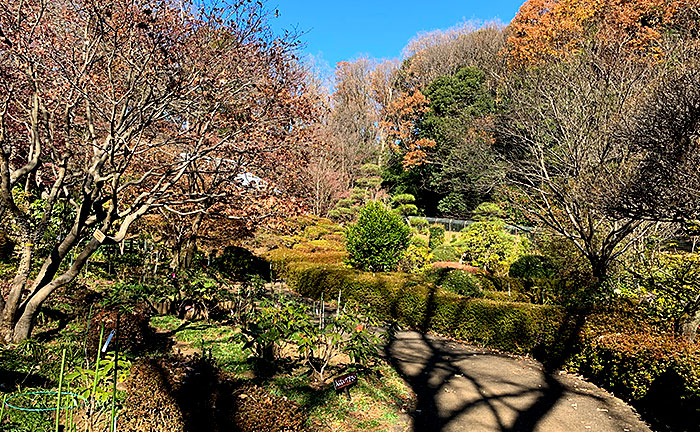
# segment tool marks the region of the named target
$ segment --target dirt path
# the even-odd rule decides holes
[[[413,418],[413,432],[483,431],[488,432],[571,432],[582,431],[651,432],[628,405],[592,384],[570,375],[546,373],[541,364],[533,360],[504,354],[440,338],[406,331],[398,332],[386,349],[390,360],[419,396]]]

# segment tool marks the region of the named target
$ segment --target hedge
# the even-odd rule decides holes
[[[696,431],[700,424],[700,345],[688,343],[639,324],[633,317],[608,312],[604,315],[599,313],[590,316],[581,332],[577,352],[566,360],[565,366],[567,370],[581,374],[634,405],[657,430]]]
[[[440,334],[515,353],[530,353],[550,367],[563,367],[571,372],[580,374],[629,401],[655,428],[694,432],[700,423],[700,344],[687,344],[655,331],[633,312],[619,312],[608,308],[594,311],[586,315],[567,314],[563,307],[489,300],[503,291],[487,291],[486,299],[470,299],[440,290],[421,276],[396,273],[371,274],[349,269],[330,256],[313,258],[317,262],[309,262],[298,256],[291,260],[286,253],[278,252],[277,256],[287,256],[285,265],[278,265],[291,288],[304,296],[319,298],[323,294],[326,299],[341,297],[371,307],[380,317],[392,319],[403,325],[424,331],[431,330]],[[507,289],[505,281],[511,282],[512,278],[491,278],[481,278],[482,284],[489,280],[495,289]]]
[[[369,305],[378,316],[387,319],[393,319],[403,325],[425,331],[430,330],[446,336],[463,339],[516,353],[532,353],[540,345],[550,345],[556,337],[563,313],[560,308],[522,303],[506,303],[483,299],[470,299],[440,290],[434,285],[423,280],[418,276],[395,273],[373,274],[356,271],[339,265],[298,262],[288,262],[285,272],[288,285],[299,294],[314,298],[333,298],[350,299],[359,304]]]

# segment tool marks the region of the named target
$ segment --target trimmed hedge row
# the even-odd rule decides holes
[[[470,299],[440,290],[433,284],[425,282],[418,276],[395,273],[387,273],[374,275],[357,271],[338,265],[319,264],[304,262],[291,262],[286,265],[284,274],[291,289],[303,295],[314,298],[337,298],[340,293],[342,299],[350,299],[360,304],[369,305],[379,317],[393,319],[406,326],[423,330],[431,330],[444,335],[483,344],[498,349],[519,353],[532,353],[539,345],[548,345],[554,342],[564,314],[560,308],[522,303],[508,303],[482,299]]]
[[[420,276],[397,273],[370,274],[348,269],[330,257],[314,257],[315,263],[298,256],[292,259],[283,251],[276,255],[287,257],[285,263],[274,263],[292,289],[305,296],[330,299],[340,297],[371,307],[380,317],[394,319],[404,325],[422,330],[431,330],[444,335],[516,353],[529,353],[550,366],[561,367],[584,376],[627,400],[643,413],[655,428],[694,432],[700,423],[700,344],[688,344],[658,333],[628,308],[597,310],[585,317],[569,314],[561,307],[502,301],[508,294],[502,291],[486,291],[487,299],[470,299],[440,290]],[[521,289],[511,285],[511,290],[517,293]],[[493,286],[498,290],[507,286]]]

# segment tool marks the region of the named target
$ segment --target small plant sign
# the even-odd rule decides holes
[[[356,373],[352,372],[344,375],[333,380],[334,389],[339,392],[344,390],[348,400],[351,400],[349,389],[357,383],[358,377]]]

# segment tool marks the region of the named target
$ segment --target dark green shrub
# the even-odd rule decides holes
[[[241,281],[247,281],[256,275],[261,277],[266,280],[270,281],[270,265],[266,260],[255,255],[245,248],[234,246],[228,246],[224,251],[222,255],[213,260],[212,266],[231,279]],[[312,229],[316,227],[307,227],[306,230]]]
[[[403,255],[410,241],[410,229],[399,216],[379,202],[370,202],[361,209],[357,223],[350,225],[347,231],[347,239],[348,263],[357,269],[379,272],[392,270],[396,265]]]
[[[441,225],[431,225],[429,228],[429,246],[431,250],[436,248],[444,243],[445,237],[445,228]]]
[[[448,291],[467,297],[474,298],[479,298],[485,296],[478,281],[473,275],[467,272],[459,270],[451,270],[442,283],[442,287]]]
[[[453,247],[448,245],[442,245],[437,247],[432,250],[433,258],[433,262],[458,262],[461,256],[459,252]]]
[[[529,279],[542,278],[551,278],[557,273],[551,260],[547,257],[539,255],[534,255],[528,254],[520,257],[510,265],[509,276],[513,278]]]

